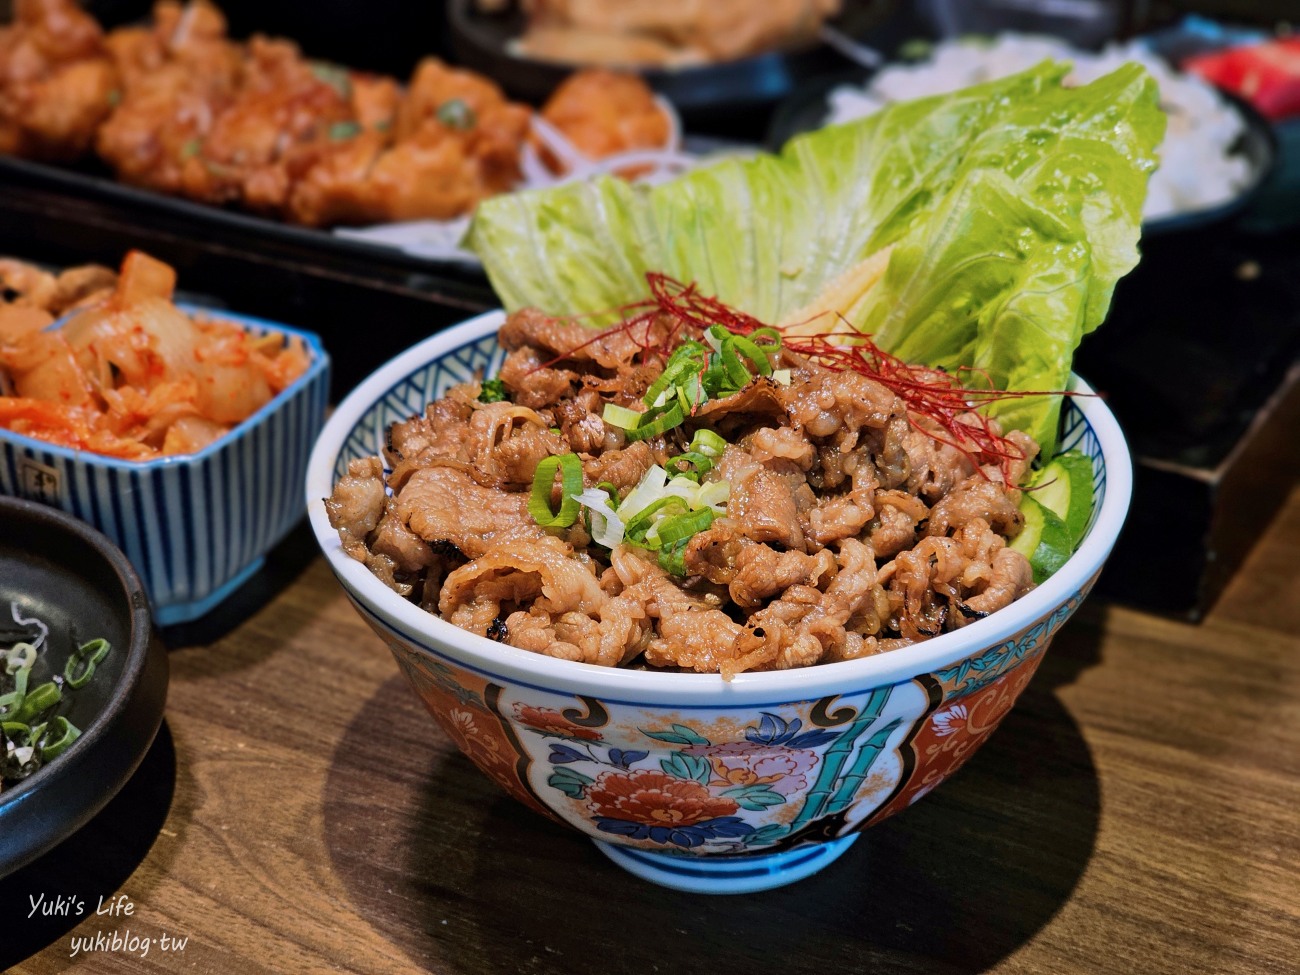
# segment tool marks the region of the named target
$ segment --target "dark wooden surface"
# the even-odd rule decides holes
[[[201,627],[171,632],[173,677],[165,730],[136,777],[98,819],[53,853],[0,883],[0,967],[21,973],[110,972],[619,973],[1135,973],[1275,973],[1297,971],[1300,931],[1300,494],[1297,488],[1214,610],[1197,626],[1094,601],[1062,631],[1032,686],[996,735],[957,777],[902,815],[870,831],[839,862],[796,886],[748,897],[710,898],[667,892],[622,873],[586,842],[514,804],[454,751],[401,680],[386,649],[354,613],[303,532],[279,548],[258,581]],[[85,899],[84,916],[27,917],[31,895]],[[71,956],[75,945],[114,934],[152,939],[147,955],[109,947]],[[95,914],[99,896],[130,901],[130,916]],[[163,936],[188,939],[183,950],[162,951]]]

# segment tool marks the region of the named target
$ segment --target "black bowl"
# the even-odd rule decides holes
[[[692,127],[747,112],[765,111],[806,80],[845,67],[846,60],[825,44],[811,43],[795,49],[775,51],[732,61],[673,69],[644,68],[638,72],[655,91],[669,99]],[[473,0],[449,0],[448,11],[452,47],[459,62],[494,79],[515,97],[540,104],[579,65],[567,65],[512,54],[509,46],[524,30],[524,17],[514,8],[498,14],[480,12]],[[883,25],[896,11],[898,0],[847,0],[844,11],[831,24],[847,37],[859,39]]]
[[[1143,221],[1143,238],[1150,238],[1210,227],[1225,223],[1242,212],[1251,203],[1274,169],[1278,158],[1277,137],[1270,123],[1249,103],[1228,92],[1220,91],[1220,95],[1236,109],[1244,123],[1244,130],[1231,150],[1233,154],[1243,156],[1251,166],[1250,182],[1236,196],[1220,204]],[[842,85],[863,86],[874,72],[858,68],[820,77],[801,86],[780,102],[772,114],[765,142],[767,148],[776,153],[791,137],[822,127],[827,116],[831,91]]]
[[[113,647],[85,686],[65,692],[67,703],[61,712],[83,732],[80,739],[34,774],[0,792],[0,876],[5,876],[47,851],[81,827],[113,797],[132,774],[150,746],[161,723],[168,681],[167,653],[154,632],[144,588],[125,556],[103,535],[79,520],[44,505],[0,496],[0,611],[7,622],[11,603],[17,601],[26,615],[39,617],[50,626],[50,645],[43,650],[33,677],[43,681],[49,673],[61,673],[73,643],[103,636]]]
[[[1233,198],[1216,205],[1145,221],[1142,228],[1144,238],[1148,238],[1213,227],[1227,222],[1241,214],[1255,199],[1272,174],[1279,157],[1277,137],[1272,125],[1249,102],[1221,89],[1219,95],[1233,106],[1244,121],[1244,130],[1231,148],[1232,154],[1242,156],[1250,164],[1251,172],[1250,182]]]

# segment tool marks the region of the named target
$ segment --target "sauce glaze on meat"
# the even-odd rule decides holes
[[[708,402],[682,426],[654,438],[635,442],[601,418],[605,403],[637,408],[663,364],[642,351],[670,334],[663,320],[636,337],[617,326],[602,333],[525,308],[509,317],[498,337],[509,353],[500,374],[510,400],[482,404],[477,381],[457,386],[418,417],[392,425],[386,457],[354,461],[325,504],[346,550],[394,590],[466,630],[537,653],[594,664],[719,673],[783,669],[851,659],[896,649],[963,626],[1003,607],[1033,588],[1031,565],[1006,542],[1021,530],[1018,484],[1039,448],[1027,435],[1008,433],[1020,460],[982,465],[923,430],[927,423],[885,386],[857,372],[830,370],[782,349],[775,364],[790,370],[789,385],[759,377],[738,393]],[[625,497],[653,464],[668,465],[702,425],[725,437],[728,445],[704,480],[725,479],[731,487],[725,513],[686,545],[684,579],[668,574],[649,551],[624,543],[609,551],[593,543],[582,519],[566,530],[547,532],[527,512],[533,471],[544,457],[572,452],[581,457],[585,486],[609,482]]]

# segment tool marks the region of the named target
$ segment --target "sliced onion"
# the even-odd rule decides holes
[[[573,498],[589,510],[591,521],[591,536],[596,543],[611,550],[623,542],[625,527],[623,522],[611,503],[611,495],[601,488],[588,488]]]
[[[668,477],[667,471],[657,464],[651,466],[637,484],[619,504],[619,509],[625,519],[638,512],[663,494],[663,489]]]

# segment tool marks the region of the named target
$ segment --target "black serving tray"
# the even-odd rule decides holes
[[[64,168],[0,156],[0,252],[61,267],[93,261],[115,267],[132,247],[144,250],[176,267],[180,283],[187,291],[218,296],[233,310],[306,328],[321,334],[334,359],[333,392],[338,399],[384,361],[437,330],[497,304],[480,268],[413,257],[400,251],[229,210],[199,204],[127,186],[91,170]]]
[[[1135,459],[1134,495],[1128,522],[1097,588],[1100,593],[1153,610],[1197,620],[1210,608],[1300,476],[1300,235],[1259,236],[1217,228],[1145,239],[1141,264],[1116,289],[1109,317],[1097,332],[1085,338],[1074,363],[1077,371],[1105,396],[1126,434]]]
[[[307,328],[322,335],[334,358],[333,391],[337,399],[377,366],[430,333],[497,304],[480,268],[416,257],[398,250],[233,210],[193,202],[116,182],[106,165],[92,161],[67,168],[0,155],[0,252],[58,266],[96,261],[115,267],[129,248],[143,249],[178,268],[180,286],[190,292],[219,296],[234,310]],[[446,56],[445,10],[439,0],[419,8],[394,0],[368,3],[367,16],[387,29],[362,37],[348,27],[356,18],[351,0],[324,0],[305,21],[301,5],[284,0],[218,0],[235,39],[258,31],[293,37],[309,55],[405,79],[422,55]],[[86,7],[107,29],[143,21],[149,15],[151,0],[86,0]]]

